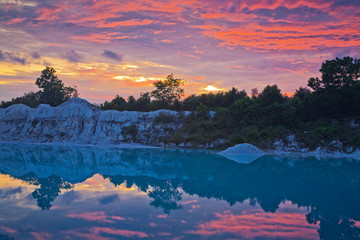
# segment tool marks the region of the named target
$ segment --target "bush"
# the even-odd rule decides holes
[[[176,121],[176,119],[174,115],[168,114],[162,112],[157,116],[155,117],[154,122],[156,124],[167,124],[172,123]]]
[[[138,134],[138,130],[136,125],[135,124],[131,124],[133,125],[123,127],[121,132],[125,139],[132,139],[136,138],[137,134]]]

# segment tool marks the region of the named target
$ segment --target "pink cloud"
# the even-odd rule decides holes
[[[130,237],[145,238],[149,236],[147,234],[143,232],[126,230],[117,229],[102,227],[96,227],[92,228],[92,230],[95,234],[104,233],[116,235],[127,237]]]
[[[10,227],[0,226],[0,228],[1,230],[11,234],[17,233],[19,232],[15,229],[9,228]]]
[[[83,213],[71,213],[67,214],[67,217],[72,218],[82,219],[86,221],[92,221],[108,223],[116,223],[112,220],[118,220],[122,221],[126,219],[119,216],[108,216],[103,212],[85,212]]]
[[[95,240],[109,240],[112,238],[102,237],[98,235],[94,235],[94,233],[83,233],[78,231],[70,230],[68,231],[63,231],[64,234],[72,235],[78,238],[78,239]]]
[[[300,213],[286,213],[282,212],[272,213],[267,213],[260,210],[253,210],[251,211],[245,211],[240,215],[236,215],[229,213],[219,213],[215,214],[218,219],[201,224],[197,226],[198,230],[190,231],[190,233],[204,236],[217,235],[229,233],[245,238],[263,238],[261,237],[290,239],[294,238],[309,239],[314,239],[318,237],[317,226],[308,224],[305,215]]]
[[[22,18],[14,18],[6,22],[8,24],[13,24],[20,23],[26,20],[26,18],[24,17]]]
[[[52,239],[53,235],[49,233],[43,232],[30,232],[31,235],[37,240],[47,240]]]
[[[110,34],[104,33],[103,34],[97,33],[92,33],[90,34],[77,36],[73,36],[72,39],[78,40],[82,40],[92,42],[107,43],[111,41],[109,40],[120,39],[125,39],[130,37],[128,36],[111,36]]]

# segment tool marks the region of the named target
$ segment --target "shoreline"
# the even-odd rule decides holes
[[[312,156],[319,158],[353,158],[360,160],[360,152],[358,151],[357,151],[353,153],[347,153],[335,152],[331,153],[323,152],[318,152],[314,151],[308,152],[290,152],[274,150],[268,150],[266,155],[280,155],[284,156],[285,155],[301,156],[305,157]]]
[[[42,142],[22,141],[4,141],[0,140],[0,144],[16,144],[37,145],[42,145],[55,146],[76,147],[91,147],[106,148],[110,148],[131,149],[155,149],[160,148],[162,147],[150,146],[152,145],[147,145],[136,143],[130,143],[110,144],[94,144],[86,143],[66,142]]]
[[[14,144],[37,145],[59,146],[70,147],[85,147],[108,148],[131,149],[188,149],[190,148],[179,147],[180,146],[172,147],[163,147],[148,145],[137,143],[130,143],[108,144],[95,144],[87,143],[65,142],[44,142],[22,141],[6,141],[0,140],[0,144]],[[353,153],[347,153],[335,152],[331,153],[315,151],[307,152],[282,151],[276,150],[264,150],[262,154],[254,153],[238,152],[240,153],[229,154],[229,156],[259,156],[259,157],[267,155],[290,156],[295,156],[306,157],[313,156],[319,158],[350,158],[360,160],[360,150]],[[218,154],[222,151],[217,149],[192,148],[189,149],[203,150],[211,150],[214,154]],[[219,154],[222,156],[226,157],[226,155]]]

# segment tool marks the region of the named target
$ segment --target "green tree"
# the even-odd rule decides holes
[[[122,97],[119,96],[119,95],[115,95],[117,96],[110,102],[110,107],[107,109],[111,109],[121,111],[127,110],[127,104],[126,100]]]
[[[130,96],[128,97],[127,106],[127,110],[132,111],[136,111],[139,110],[135,108],[137,107],[136,105],[136,100],[134,96]]]
[[[20,97],[14,98],[13,97],[11,101],[2,101],[0,105],[0,108],[6,108],[12,105],[17,104],[24,104],[32,108],[34,108],[38,106],[40,102],[41,91],[37,91],[39,92],[32,92],[24,93],[24,95]]]
[[[140,111],[149,111],[150,109],[150,101],[151,103],[150,93],[148,92],[144,92],[146,93],[141,93],[139,98],[138,99],[136,103],[137,107],[137,110]]]
[[[314,113],[320,118],[341,118],[345,117],[358,116],[360,111],[359,105],[360,93],[360,83],[359,79],[360,75],[360,60],[349,57],[344,57],[343,59],[337,58],[333,60],[328,60],[322,63],[321,69],[319,71],[322,73],[321,78],[310,78],[307,85],[314,90],[314,91],[309,100],[311,100],[312,106],[306,106],[313,109],[309,111]]]
[[[310,95],[311,93],[311,91],[307,88],[301,87],[295,91],[294,97],[297,97],[302,100],[306,97]]]
[[[153,82],[153,86],[157,88],[155,90],[151,92],[151,96],[155,98],[156,100],[161,101],[165,101],[168,105],[172,105],[176,99],[180,99],[184,94],[184,89],[181,87],[185,85],[185,81],[177,78],[174,78],[173,74],[171,74],[167,76],[165,80],[160,80],[154,83]]]
[[[63,82],[55,75],[56,71],[54,68],[48,66],[41,72],[41,76],[37,79],[35,83],[38,87],[42,89],[40,99],[40,103],[50,104],[52,106],[56,106],[64,102],[73,97],[77,97],[78,95],[77,89],[72,87],[65,87]]]
[[[354,59],[350,57],[344,57],[343,59],[337,58],[333,60],[327,60],[323,62],[320,70],[319,70],[322,74],[321,79],[317,78],[319,77],[314,78],[310,78],[307,85],[315,91],[318,91],[325,88],[335,88],[339,89],[345,86],[351,86],[357,81],[360,76],[360,59]]]
[[[184,105],[184,110],[189,111],[195,111],[198,106],[200,105],[201,101],[200,102],[200,97],[195,95],[196,94],[193,94],[184,99],[183,103]]]
[[[283,102],[284,98],[281,93],[281,90],[279,89],[277,85],[271,85],[273,86],[267,85],[263,90],[258,96],[259,99],[262,105],[267,106],[269,106],[274,103],[281,103]]]

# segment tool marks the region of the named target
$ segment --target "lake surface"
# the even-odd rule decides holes
[[[75,147],[19,144],[0,144],[0,239],[175,239],[353,239],[360,239],[360,161],[348,159],[318,159],[313,157],[301,158],[292,158],[277,156],[263,156],[253,161],[235,162],[206,150],[126,149],[87,147]]]

